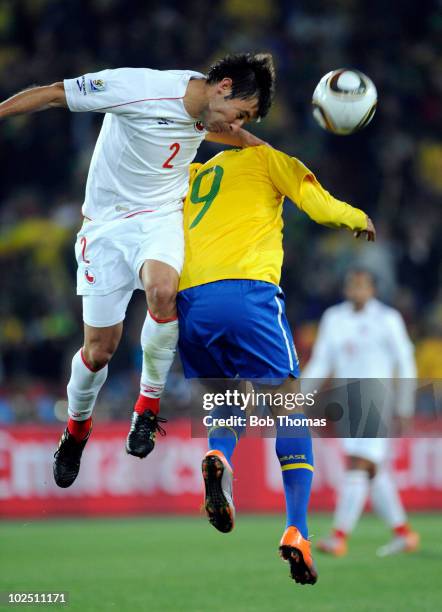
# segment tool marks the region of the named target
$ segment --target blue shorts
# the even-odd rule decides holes
[[[252,280],[223,280],[182,290],[177,297],[179,324],[179,350],[186,378],[285,379],[289,376],[299,377],[299,363],[285,312],[284,294],[280,288],[270,283]]]

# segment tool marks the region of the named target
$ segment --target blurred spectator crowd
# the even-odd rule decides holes
[[[278,75],[276,100],[269,117],[250,129],[279,149],[302,159],[331,193],[368,211],[378,229],[378,242],[373,246],[355,241],[351,235],[316,226],[290,204],[286,205],[284,286],[289,316],[302,362],[308,358],[318,320],[325,308],[340,300],[343,274],[354,263],[370,268],[378,276],[380,297],[401,310],[416,346],[420,377],[442,378],[441,208],[442,186],[442,1],[421,0],[417,12],[415,0],[387,3],[382,0],[297,0],[187,0],[18,0],[0,0],[0,99],[36,84],[45,84],[103,69],[123,66],[204,70],[217,58],[229,52],[266,50],[274,54]],[[75,295],[74,239],[81,223],[80,211],[89,161],[103,116],[56,110],[5,120],[0,126],[0,341],[0,422],[34,419],[45,421],[54,420],[54,400],[63,397],[71,359],[82,338],[81,302]],[[357,67],[371,76],[378,88],[380,106],[370,127],[351,137],[335,137],[320,130],[311,117],[310,102],[313,89],[324,72],[343,66]],[[127,417],[137,392],[140,361],[139,334],[145,311],[143,295],[139,291],[128,311],[125,338],[111,366],[111,374],[100,403],[101,418]],[[203,144],[196,159],[203,161],[219,150],[215,145]],[[177,399],[183,389],[179,364],[172,374]]]

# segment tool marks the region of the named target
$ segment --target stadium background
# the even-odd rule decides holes
[[[119,66],[204,69],[215,59],[228,52],[270,50],[274,55],[278,76],[276,101],[266,121],[250,129],[274,146],[303,160],[333,194],[366,210],[379,229],[375,246],[354,241],[351,235],[317,226],[287,203],[285,219],[285,262],[282,285],[301,363],[307,361],[322,310],[340,300],[343,273],[355,261],[373,270],[380,280],[380,296],[402,312],[415,345],[420,378],[442,378],[441,214],[442,178],[442,11],[439,0],[415,0],[390,3],[379,0],[300,1],[234,0],[147,0],[0,0],[0,99],[34,84],[46,84],[96,70]],[[134,297],[127,315],[124,339],[113,361],[95,413],[96,427],[79,481],[70,491],[57,491],[50,478],[51,453],[60,431],[70,360],[81,341],[81,303],[75,295],[74,236],[81,223],[80,210],[88,165],[102,117],[54,110],[2,122],[0,132],[0,516],[33,518],[61,514],[180,512],[197,513],[200,501],[199,463],[205,440],[188,440],[186,422],[174,423],[147,464],[124,456],[123,440],[137,390],[140,364],[139,332],[145,309],[142,293]],[[314,125],[310,109],[311,92],[326,70],[351,65],[368,73],[378,86],[379,108],[372,124],[359,134],[346,138],[330,136]],[[420,510],[442,508],[442,439],[396,441],[396,473],[410,507]],[[283,498],[269,441],[248,440],[237,456],[239,510],[282,511]],[[317,448],[317,469],[312,507],[330,510],[343,461],[332,440]],[[186,392],[178,362],[171,374],[165,408],[185,404]],[[215,145],[203,144],[196,159],[204,160],[219,150]],[[253,471],[247,461],[248,452],[257,458]],[[197,605],[172,609],[198,610]]]

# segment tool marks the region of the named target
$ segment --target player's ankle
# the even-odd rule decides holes
[[[345,541],[347,538],[347,533],[340,529],[334,529],[333,532],[333,537],[340,539]]]
[[[158,414],[160,409],[160,398],[153,398],[145,396],[140,394],[135,404],[134,409],[135,412],[140,415],[149,410],[150,411],[155,414]]]
[[[82,441],[89,435],[92,425],[92,419],[90,416],[87,420],[79,421],[69,418],[67,426],[68,431],[74,438],[78,442]]]
[[[394,535],[401,537],[408,535],[411,531],[409,526],[406,522],[402,524],[397,526],[393,528],[393,531]]]

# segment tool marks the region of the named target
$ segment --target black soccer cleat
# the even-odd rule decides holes
[[[87,436],[80,442],[73,437],[66,428],[61,437],[58,448],[54,455],[53,470],[54,478],[57,485],[62,488],[66,488],[72,485],[79,473],[81,459],[82,453],[91,433],[92,427]]]
[[[132,417],[131,426],[126,443],[126,452],[136,457],[143,458],[152,452],[155,445],[156,432],[159,432],[162,436],[166,435],[165,430],[158,424],[167,422],[167,419],[158,416],[148,409],[144,413],[140,414],[134,411]]]

